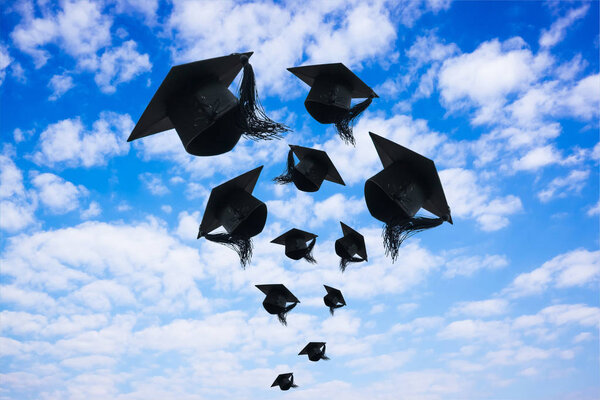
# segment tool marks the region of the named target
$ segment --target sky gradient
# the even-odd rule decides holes
[[[0,29],[0,232],[0,399],[280,399],[542,399],[600,399],[598,282],[600,277],[599,222],[600,99],[598,2],[482,2],[439,0],[389,1],[164,1],[160,0],[48,1],[3,2]],[[280,141],[258,142],[242,139],[231,152],[211,158],[187,155],[174,130],[128,143],[126,138],[172,65],[251,50],[261,101],[270,116],[293,129]],[[370,216],[363,198],[364,182],[382,168],[368,134],[369,130],[435,160],[454,221],[406,240],[394,264],[384,255],[380,222]],[[264,164],[254,195],[268,204],[265,230],[256,238],[251,266],[242,271],[235,253],[221,245],[195,238],[211,187]],[[342,61],[380,95],[355,124],[356,147],[343,144],[331,126],[316,123],[302,105],[309,88],[285,69],[289,67]],[[347,186],[325,182],[317,193],[301,193],[292,185],[275,185],[271,179],[283,172],[289,143],[326,150]],[[342,235],[339,220],[365,235],[369,262],[350,265],[342,275],[332,243]],[[268,242],[293,227],[318,234],[314,265],[285,258],[283,248]],[[254,284],[284,283],[301,301],[282,325],[262,308],[263,295]],[[348,305],[331,317],[323,302],[324,284],[341,289]],[[325,341],[330,360],[312,363],[296,354],[310,341]],[[293,372],[299,387],[284,393],[269,386],[279,373]]]

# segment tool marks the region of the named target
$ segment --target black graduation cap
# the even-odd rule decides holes
[[[296,306],[300,301],[282,284],[264,284],[260,285],[254,285],[266,295],[265,299],[263,302],[263,306],[269,314],[276,314],[279,320],[283,325],[287,325],[286,314]],[[293,303],[288,306],[287,303]]]
[[[248,61],[254,52],[246,52],[188,63],[172,67],[145,110],[128,139],[130,141],[171,129],[175,129],[188,153],[199,156],[209,156],[225,153],[233,148],[242,134],[252,139],[268,139],[279,138],[279,133],[290,130],[283,125],[275,122],[266,116],[257,97],[253,70]],[[227,89],[243,67],[244,71],[238,98]]]
[[[281,374],[277,376],[277,377],[271,386],[271,387],[278,386],[279,386],[281,390],[286,391],[290,389],[290,388],[294,388],[298,387],[298,386],[294,384],[294,382],[293,373],[284,373],[286,374]]]
[[[309,360],[315,362],[321,360],[330,360],[325,354],[326,348],[326,342],[309,342],[297,355],[302,355],[306,354],[308,356]]]
[[[340,221],[343,234],[343,237],[336,240],[335,245],[335,251],[338,256],[341,257],[340,266],[341,271],[344,272],[347,265],[351,262],[357,262],[368,261],[364,238],[361,234]],[[355,257],[356,254],[360,257]]]
[[[285,247],[285,252],[286,256],[294,260],[298,260],[302,258],[311,263],[316,263],[316,261],[312,255],[312,251],[316,242],[318,235],[308,232],[293,228],[270,242],[286,246]],[[307,244],[308,240],[311,242]]]
[[[275,178],[274,181],[280,184],[285,184],[293,182],[299,190],[307,192],[314,192],[318,190],[324,179],[339,184],[346,186],[344,182],[331,160],[325,151],[294,145],[289,145],[290,149],[288,153],[287,164],[287,169],[283,174]],[[298,164],[294,165],[294,155],[295,153],[299,160]]]
[[[324,285],[327,292],[323,299],[326,306],[329,307],[331,315],[334,315],[334,310],[341,307],[346,306],[345,300],[340,290],[326,285]]]
[[[384,228],[384,246],[387,254],[395,261],[400,246],[405,239],[413,234],[423,230],[439,226],[445,221],[452,223],[451,215],[437,171],[433,161],[396,143],[370,132],[371,137],[384,168],[383,170],[366,181],[364,190],[366,203],[371,215],[386,224]],[[415,215],[421,208],[425,209],[439,218],[428,218]]]
[[[335,124],[338,134],[347,143],[355,144],[351,126],[354,121],[371,103],[372,98],[379,96],[349,69],[341,63],[332,63],[288,68],[289,71],[311,87],[305,102],[305,106],[310,115],[319,122],[325,124]],[[352,98],[368,98],[362,102],[350,107]]]
[[[233,249],[238,253],[243,268],[248,264],[252,255],[252,243],[250,238],[260,233],[263,229],[266,222],[267,212],[267,205],[256,198],[251,194],[255,186],[263,166],[260,166],[212,189],[199,229],[198,238],[204,237],[211,241],[221,243]],[[220,226],[224,227],[227,233],[209,234]]]

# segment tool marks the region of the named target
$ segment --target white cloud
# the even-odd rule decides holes
[[[519,198],[513,195],[508,195],[504,197],[491,198],[492,187],[480,186],[476,175],[474,171],[460,168],[453,168],[440,171],[440,179],[443,185],[445,194],[451,209],[453,217],[464,218],[475,218],[481,229],[485,231],[493,231],[501,229],[508,225],[509,221],[507,217],[522,210],[522,204]]]
[[[589,208],[589,209],[586,214],[589,216],[591,216],[600,215],[600,200],[598,200],[598,201],[596,204]]]
[[[446,269],[443,275],[448,278],[453,278],[457,276],[470,276],[482,269],[494,270],[506,267],[508,265],[508,261],[506,257],[501,255],[469,256],[460,255],[449,258],[446,262]]]
[[[15,28],[10,35],[14,43],[20,50],[32,56],[38,68],[44,65],[50,57],[50,52],[43,48],[52,43],[56,44],[65,52],[81,61],[85,61],[86,59],[95,55],[96,51],[110,43],[110,28],[113,22],[110,18],[102,14],[100,4],[86,0],[76,2],[68,0],[61,3],[61,9],[55,14],[49,14],[41,18],[25,17]]]
[[[145,20],[146,24],[151,25],[155,25],[157,21],[158,0],[117,0],[116,5],[116,11],[119,13],[139,14],[143,15]]]
[[[551,287],[558,288],[566,288],[586,285],[597,280],[600,275],[600,251],[595,251],[591,252],[584,249],[580,249],[559,255],[546,262],[540,267],[530,272],[520,274],[513,281],[503,292],[512,297],[519,297],[541,293]]]
[[[505,342],[510,336],[510,325],[502,321],[487,321],[467,319],[467,320],[454,321],[445,327],[438,333],[438,337],[445,339],[480,340],[492,342]]]
[[[129,81],[144,72],[151,70],[152,64],[150,63],[148,54],[141,54],[136,51],[137,44],[132,40],[124,42],[120,47],[106,50],[98,60],[98,69],[95,76],[95,80],[103,93],[114,93],[118,84]]]
[[[49,125],[40,135],[38,151],[33,154],[32,159],[36,164],[49,166],[62,165],[70,167],[89,167],[101,165],[105,165],[110,157],[125,154],[129,151],[129,145],[126,140],[134,125],[129,115],[110,112],[102,112],[98,120],[94,122],[92,130],[86,131],[80,119],[68,119]]]
[[[543,30],[539,40],[540,47],[551,47],[562,41],[566,34],[566,29],[572,25],[575,22],[585,16],[589,8],[589,4],[585,4],[580,7],[569,10],[566,16],[560,18],[552,24],[549,30]]]
[[[35,223],[35,218],[34,213],[37,207],[37,197],[34,193],[26,191],[23,181],[23,176],[22,172],[13,161],[10,152],[5,151],[0,154],[0,228],[11,232],[15,232]]]
[[[49,82],[48,87],[52,89],[52,93],[48,100],[54,101],[61,97],[65,93],[74,87],[73,78],[69,75],[64,73],[60,75],[54,75]]]
[[[539,192],[537,197],[543,202],[547,202],[555,198],[563,198],[570,194],[574,193],[576,194],[580,192],[584,186],[585,182],[589,176],[589,170],[572,170],[567,177],[558,177],[552,180],[545,189]]]
[[[146,172],[139,175],[139,179],[152,194],[159,196],[169,193],[168,187],[164,184],[160,175]]]
[[[39,198],[42,204],[47,207],[53,214],[64,214],[74,210],[79,207],[79,201],[82,196],[86,196],[88,193],[87,189],[81,185],[76,186],[70,182],[56,175],[49,173],[43,173],[33,177],[32,182],[38,193]]]
[[[505,314],[508,310],[508,301],[501,299],[488,299],[488,300],[464,302],[460,302],[453,306],[450,311],[451,314],[455,314],[471,316],[480,318],[485,317]]]
[[[101,206],[95,201],[91,201],[87,209],[81,211],[80,216],[81,218],[85,220],[90,219],[96,217],[101,214],[102,210]]]
[[[346,364],[349,367],[357,370],[361,373],[379,372],[395,370],[404,365],[413,358],[417,351],[410,349],[412,350],[408,350],[375,356],[359,358],[354,359]]]
[[[4,45],[0,44],[0,84],[1,86],[3,82],[6,75],[6,70],[13,60],[11,58],[7,48]]]
[[[559,163],[562,159],[560,154],[553,145],[547,145],[545,146],[535,148],[527,152],[524,156],[519,159],[514,161],[513,168],[518,171],[520,170],[533,171],[549,165]]]

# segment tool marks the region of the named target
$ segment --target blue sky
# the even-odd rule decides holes
[[[0,188],[1,269],[0,362],[1,399],[252,399],[256,398],[433,399],[595,399],[600,398],[598,281],[600,277],[598,143],[600,96],[598,2],[453,2],[448,0],[271,2],[122,0],[57,2],[37,1],[6,2],[1,13],[0,72],[1,119]],[[250,50],[262,101],[270,116],[294,129],[278,142],[240,141],[232,152],[206,159],[187,155],[174,131],[127,143],[126,138],[171,65]],[[394,265],[383,253],[380,222],[370,217],[363,199],[363,182],[382,168],[367,134],[369,130],[434,159],[455,221],[406,240]],[[265,166],[254,193],[268,205],[269,216],[263,233],[256,237],[253,262],[244,272],[232,250],[195,237],[211,187],[260,165]],[[356,148],[342,144],[332,128],[312,121],[302,105],[307,89],[286,67],[343,61],[380,95],[355,125]],[[325,183],[318,193],[303,193],[271,182],[284,168],[288,143],[326,150],[348,186]],[[293,227],[317,233],[316,265],[289,260],[270,240]],[[365,235],[370,262],[350,265],[342,276],[332,244],[341,234],[340,219]],[[261,307],[262,295],[253,285],[282,282],[301,300],[284,327]],[[331,317],[322,302],[325,284],[342,289],[348,305]],[[310,341],[325,341],[331,361],[311,363],[296,354]],[[269,386],[277,374],[293,371],[299,388],[283,393]]]

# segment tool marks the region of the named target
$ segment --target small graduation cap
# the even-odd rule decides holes
[[[324,286],[327,292],[323,299],[326,306],[329,307],[331,315],[334,316],[334,310],[342,307],[346,305],[345,300],[340,290],[334,288],[326,285]]]
[[[226,245],[238,253],[242,267],[246,267],[250,261],[252,254],[252,243],[251,238],[262,231],[266,222],[267,212],[266,204],[256,198],[251,194],[255,186],[263,166],[260,166],[212,189],[200,227],[197,239],[203,237],[208,240]],[[227,233],[209,234],[220,226],[224,227]]]
[[[284,373],[286,374],[281,374],[277,376],[277,377],[271,386],[271,387],[278,386],[279,386],[281,390],[286,391],[290,389],[291,388],[295,388],[299,385],[295,385],[294,382],[293,373]]]
[[[312,251],[316,242],[318,235],[293,228],[270,242],[286,246],[285,247],[285,252],[286,256],[294,260],[299,260],[303,258],[310,263],[316,263],[316,261],[312,255]],[[307,244],[308,240],[311,242]]]
[[[344,236],[336,240],[335,245],[335,251],[338,256],[341,257],[340,266],[341,271],[344,272],[348,264],[352,262],[357,262],[368,261],[364,237],[359,233],[340,221],[342,231]],[[356,254],[360,257],[355,257]]]
[[[435,165],[433,161],[421,155],[382,137],[370,132],[371,137],[384,168],[383,170],[366,181],[364,190],[367,207],[372,216],[386,224],[383,231],[385,252],[395,261],[397,257],[399,247],[406,238],[420,231],[432,228],[440,225],[445,221],[452,223],[451,215]],[[425,209],[439,218],[429,218],[415,215],[421,208]]]
[[[263,306],[269,314],[276,314],[279,320],[283,325],[287,325],[286,314],[296,306],[300,301],[282,284],[264,284],[255,286],[267,296],[263,302]],[[288,306],[287,303],[293,303]]]
[[[275,122],[267,117],[258,98],[253,70],[248,60],[254,52],[246,52],[188,63],[172,67],[145,110],[128,139],[130,141],[171,129],[175,129],[188,153],[198,156],[211,156],[227,152],[235,146],[242,134],[253,140],[280,138],[279,133],[289,130],[286,126]],[[243,67],[243,76],[239,91],[239,100],[228,88]]]
[[[294,145],[290,145],[287,160],[287,169],[283,174],[273,179],[276,183],[285,184],[293,182],[298,189],[305,192],[314,192],[318,190],[324,180],[326,180],[343,185],[345,184],[330,158],[325,151]],[[294,165],[294,155],[295,153],[299,160],[298,164]]]
[[[309,342],[297,355],[304,355],[304,354],[308,355],[309,360],[315,362],[321,360],[330,360],[325,354],[326,348],[326,342]]]
[[[341,63],[334,63],[287,68],[288,70],[311,87],[304,104],[310,115],[322,124],[335,124],[337,132],[345,143],[355,144],[352,128],[353,121],[371,104],[373,98],[379,96],[349,69]],[[352,98],[367,98],[362,102],[350,107]]]

